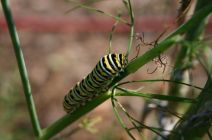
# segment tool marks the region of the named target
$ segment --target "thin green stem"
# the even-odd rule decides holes
[[[137,120],[133,117],[127,112],[124,113],[128,116],[126,117],[128,117],[133,121],[140,125],[141,126],[147,129],[148,129],[154,133],[160,136],[164,139],[167,140],[164,136],[160,134],[157,130],[153,129],[150,127],[146,125],[141,123],[141,122]],[[140,126],[136,126],[138,130],[139,127]]]
[[[117,87],[117,89],[121,90],[117,92],[116,95],[117,96],[136,96],[140,97],[138,96],[143,97],[149,99],[156,99],[169,101],[178,102],[190,103],[194,103],[198,102],[194,99],[192,99],[181,97],[173,96],[158,94],[146,93],[142,93],[137,91],[129,90]],[[122,91],[124,92],[121,92]]]
[[[88,6],[82,3],[83,4],[78,3],[74,1],[70,1],[70,2],[78,4],[79,7],[92,11],[102,14],[106,16],[111,17],[116,20],[122,22],[120,23],[125,23],[123,24],[129,25],[129,23],[125,20],[118,16],[115,16],[109,13],[107,13],[101,10]],[[72,10],[72,9],[68,11],[66,12],[68,12]]]
[[[118,121],[121,125],[124,130],[125,128],[125,130],[130,137],[134,140],[136,140],[127,127],[124,122],[121,116],[120,116],[116,107],[116,105],[114,101],[116,100],[114,96],[115,96],[115,94],[114,89],[111,96],[111,99],[113,111]]]
[[[36,111],[35,106],[31,92],[31,89],[29,80],[25,63],[24,58],[20,45],[20,43],[17,31],[16,30],[12,16],[11,10],[10,9],[8,0],[1,0],[3,10],[8,27],[13,45],[13,46],[17,61],[20,74],[24,91],[25,96],[27,103],[28,109],[30,116],[31,120],[35,135],[39,137],[41,134],[41,130],[38,119]]]
[[[128,119],[129,122],[136,128],[138,129],[136,129],[138,133],[142,138],[142,135],[141,135],[139,127],[137,125],[137,121],[134,121],[136,120],[132,117],[131,116],[119,101],[115,98],[112,100],[116,101],[116,103],[120,108],[124,114],[125,114]],[[133,136],[131,133],[129,128],[127,128],[127,131]],[[121,118],[120,114],[119,117]]]
[[[117,20],[114,24],[110,33],[109,38],[109,46],[108,53],[111,53],[112,49],[112,42],[113,34],[115,31],[116,26],[118,25],[119,21]],[[118,16],[119,17],[121,17],[120,13]]]
[[[162,79],[150,79],[146,80],[134,80],[130,81],[122,82],[116,85],[115,87],[131,83],[136,83],[143,82],[141,83],[152,82],[150,83],[157,82],[167,82],[172,83],[179,84],[187,86],[201,90],[203,89],[203,88],[190,84],[182,82],[172,80]]]
[[[128,8],[130,15],[131,22],[130,25],[130,33],[128,47],[126,55],[127,58],[129,54],[130,54],[132,46],[134,35],[134,20],[135,22],[134,17],[134,13],[132,9],[131,1],[129,0],[128,1],[128,6],[129,10]]]

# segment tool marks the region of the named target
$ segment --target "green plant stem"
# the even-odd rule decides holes
[[[144,80],[146,79],[142,80],[136,80],[130,81],[122,82],[116,85],[116,87],[126,84],[137,83],[141,82],[144,83],[151,82],[149,83],[158,82],[165,82],[178,84],[187,86],[201,90],[203,89],[203,88],[193,85],[177,81],[175,81],[164,79],[152,79]]]
[[[211,67],[209,67],[208,72],[208,79],[204,88],[198,97],[199,101],[195,104],[191,105],[183,117],[184,122],[180,120],[177,126],[174,130],[178,134],[170,134],[169,139],[172,140],[186,139],[187,140],[202,139],[204,135],[208,132],[209,129],[211,124],[206,122],[201,124],[202,119],[206,119],[204,118],[198,117],[200,115],[204,116],[204,113],[208,111],[212,106],[212,98],[211,94],[212,90],[212,85],[211,72]],[[188,31],[185,37],[186,41],[192,42],[193,41],[197,41],[201,40],[207,19],[207,17],[204,18],[199,20],[198,24],[189,30]],[[190,63],[191,63],[192,60],[190,60],[186,57],[189,57],[190,53],[195,50],[198,46],[193,45],[191,46],[183,46],[175,63],[175,67],[179,68],[180,69],[184,69],[180,66]],[[205,8],[209,6],[207,5],[212,5],[212,1],[211,0],[207,0],[201,1],[203,0],[198,0],[197,3],[194,13],[198,12],[200,8],[201,9],[207,9]],[[178,93],[179,89],[180,90],[178,86],[174,85],[172,87],[171,85],[170,93],[174,92],[173,91]],[[192,117],[197,117],[195,120],[191,120]],[[171,110],[175,109],[172,106]],[[183,78],[183,77],[179,79],[180,80],[184,79]]]
[[[183,38],[179,35],[184,33],[188,30],[189,30],[198,24],[199,20],[201,20],[208,16],[212,11],[212,4],[205,6],[205,8],[200,10],[188,21],[182,25],[175,31],[171,33],[162,41],[155,47],[148,51],[146,53],[132,61],[128,64],[125,71],[118,77],[116,77],[110,85],[111,86],[112,86],[119,81],[131,73],[133,73],[135,72],[141,67],[147,63],[152,60],[163,52],[167,50],[169,48],[174,44],[180,42]]]
[[[195,59],[195,58],[191,57],[198,48],[198,45],[194,44],[192,45],[188,45],[185,43],[186,44],[181,44],[182,46],[176,58],[176,61],[175,61],[173,74],[172,74],[170,79],[173,80],[181,82],[186,80],[187,81],[189,80],[186,75],[186,74],[191,67],[192,63]],[[185,41],[190,42],[190,43],[193,41],[198,41],[200,40],[203,33],[206,22],[207,17],[205,17],[198,21],[198,23],[190,29],[187,32],[185,36]],[[168,94],[170,95],[177,96],[180,94],[180,89],[181,91],[182,86],[176,84],[170,83]],[[194,14],[198,12],[198,11],[202,9],[209,4],[211,0],[207,0],[201,1],[203,0],[198,0],[197,3],[194,13]],[[173,110],[177,110],[178,108],[178,104],[174,104],[170,103],[169,106],[169,108]]]
[[[131,22],[130,25],[130,33],[128,47],[126,57],[128,58],[129,53],[130,54],[132,46],[134,35],[134,21],[135,21],[134,17],[134,13],[132,9],[131,1],[129,0],[128,1],[128,6],[129,4],[128,8],[129,7],[128,11],[129,10]]]
[[[115,103],[115,99],[117,101],[114,97],[114,92],[111,97],[112,107],[114,113],[116,117],[123,129],[125,129],[125,130],[129,136],[130,136],[132,140],[136,140],[127,127],[124,122],[122,118],[119,114]]]
[[[171,135],[169,137],[170,140],[178,140],[182,139],[189,140],[198,140],[203,139],[203,136],[207,133],[211,126],[211,124],[208,120],[212,118],[212,115],[208,115],[208,119],[207,116],[205,119],[204,115],[212,108],[212,78],[210,74],[207,81],[207,82],[204,88],[198,98],[199,100],[197,103],[192,105],[187,112],[183,117],[183,121],[181,121],[178,125],[173,131],[177,133],[171,133]]]
[[[129,23],[125,20],[118,16],[115,16],[109,13],[107,13],[101,10],[88,6],[82,3],[83,4],[77,3],[79,2],[72,1],[70,0],[70,2],[77,4],[79,5],[76,7],[79,7],[90,10],[91,11],[97,12],[106,16],[111,17],[116,20],[127,25],[129,25]],[[68,12],[74,10],[72,9],[68,10],[70,11],[66,11]]]
[[[158,44],[157,47],[152,48],[154,49],[151,49],[141,56],[140,56],[134,60],[129,63],[126,68],[124,72],[120,73],[120,75],[114,79],[110,85],[111,86],[112,86],[118,82],[122,79],[130,74],[135,72],[141,67],[147,63],[152,60],[160,54],[169,48],[175,43],[179,42],[183,39],[182,38],[181,36],[174,36],[174,37],[167,39],[166,39]]]
[[[78,109],[74,112],[70,114],[67,114],[63,117],[45,129],[44,129],[42,134],[44,134],[38,139],[41,140],[46,140],[50,138],[59,132],[72,123],[79,119],[79,118],[87,113],[93,109],[97,106],[105,101],[110,98],[110,94],[107,94],[105,93],[101,95],[94,99],[90,102],[89,102],[84,106],[80,107],[80,109]]]
[[[188,103],[195,103],[198,101],[194,99],[185,98],[183,97],[171,96],[159,94],[145,93],[143,93],[135,91],[125,89],[121,88],[116,88],[120,90],[121,91],[116,91],[118,92],[114,95],[119,96],[132,96],[143,97],[147,99],[157,99],[162,100],[175,102]]]
[[[24,91],[25,96],[27,103],[28,108],[30,116],[34,131],[35,135],[39,137],[41,134],[41,130],[38,119],[33,99],[31,92],[31,89],[27,72],[26,66],[24,60],[23,54],[21,49],[20,44],[19,38],[13,20],[11,11],[9,7],[9,3],[8,0],[1,0],[1,5],[2,3],[3,10],[10,34],[13,45],[13,46],[17,61],[20,74]]]
[[[184,24],[174,32],[169,35],[166,39],[159,43],[157,47],[155,47],[133,61],[129,63],[129,64],[126,68],[127,70],[118,77],[114,79],[110,87],[131,73],[135,72],[136,71],[142,66],[150,61],[155,57],[169,48],[172,44],[180,41],[181,37],[175,35],[177,35],[186,32],[187,30],[191,28],[200,20],[208,15],[212,10],[212,5],[208,5],[206,8],[200,11],[194,16],[186,23]],[[40,140],[44,140],[49,138],[53,136],[75,121],[85,114],[93,109],[97,106],[102,103],[109,98],[110,98],[110,95],[106,94],[102,94],[102,95],[93,100],[84,106],[81,107],[71,114],[68,114],[63,117],[45,129],[43,130],[43,134],[40,138]]]
[[[79,109],[74,112],[75,113],[65,115],[65,116],[57,121],[47,128],[43,130],[43,136],[41,136],[39,140],[44,140],[49,138],[60,131],[66,127],[71,123],[72,123],[78,119],[83,115],[87,113],[91,110],[95,108],[97,106],[111,97],[111,93],[107,93],[109,94],[104,94],[98,97],[90,102],[87,103],[86,106],[83,106]],[[195,100],[181,97],[174,97],[163,95],[152,94],[148,93],[148,94],[141,93],[137,94],[133,92],[129,93],[122,92],[118,92],[117,94],[116,92],[116,96],[138,96],[150,99],[157,99],[171,101],[178,102],[180,101],[186,103],[193,103],[197,102]]]
[[[174,68],[174,73],[171,77],[171,80],[176,80],[180,82],[186,79],[186,78],[185,74],[190,67],[193,60],[192,54],[196,51],[198,46],[194,42],[192,45],[182,44],[181,43],[182,46],[180,52],[179,52],[175,62]],[[199,134],[200,131],[196,129],[191,130],[191,128],[195,128],[190,124],[189,125],[188,121],[182,123],[180,119],[179,124],[180,125],[173,130],[178,132],[178,134],[177,135],[171,134],[171,139],[174,140],[183,139],[181,138],[188,140],[192,139],[196,139],[196,134],[199,135],[200,133]],[[203,31],[204,31],[205,23],[207,16],[205,18],[199,19],[199,20],[196,25],[189,29],[186,34],[185,37],[185,41],[189,43],[191,43],[194,41],[199,41],[201,38]],[[201,10],[199,9],[204,10],[207,5],[211,5],[212,4],[210,0],[206,0],[202,1],[203,0],[198,0],[197,3],[194,13],[194,14],[200,11]],[[170,83],[169,95],[176,96],[180,96],[177,94],[179,94],[181,90],[181,86],[173,83]],[[178,109],[182,109],[186,110],[187,109],[184,105],[182,108],[181,104],[171,103],[170,102],[168,106],[170,110],[174,110],[176,113]],[[193,109],[195,108],[192,106],[197,106],[196,104],[192,104],[192,105],[189,110],[192,108],[193,112],[189,111],[187,112],[190,112],[189,115],[185,115],[190,117],[187,118],[190,118],[195,115],[196,112]],[[204,131],[201,131],[201,135],[205,135],[202,132]],[[186,119],[185,117],[184,115],[184,119]],[[200,101],[199,99],[198,102]]]
[[[86,106],[83,106],[81,107],[71,114],[68,114],[63,117],[45,129],[44,129],[42,134],[44,134],[38,139],[40,140],[44,140],[48,139],[53,136],[57,133],[62,130],[69,125],[74,122],[82,116],[89,112],[89,111],[93,109],[100,104],[110,98],[112,93],[108,91],[106,95],[105,93],[91,101],[86,104]],[[128,93],[124,92],[117,92],[115,96],[138,96],[143,97],[149,99],[157,99],[170,101],[177,102],[182,101],[180,102],[189,103],[193,103],[197,102],[195,100],[181,97],[173,97],[164,95],[160,95],[148,93],[149,94],[140,93],[136,94],[135,92]]]

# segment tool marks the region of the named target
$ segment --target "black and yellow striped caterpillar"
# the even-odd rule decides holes
[[[77,83],[64,98],[63,104],[64,110],[68,113],[70,113],[74,111],[80,106],[84,105],[102,92],[107,90],[109,85],[114,77],[118,75],[121,70],[122,72],[125,66],[126,66],[127,62],[126,56],[124,54],[120,54],[112,53],[113,54],[104,55],[106,56],[102,57],[95,67],[92,72],[85,77],[82,81]]]

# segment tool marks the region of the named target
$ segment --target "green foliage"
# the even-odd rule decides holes
[[[11,11],[9,5],[9,1],[7,0],[1,0],[2,5],[5,16],[10,34],[12,43],[13,43],[13,46],[16,57],[17,62],[21,79],[24,92],[28,108],[31,119],[32,124],[34,129],[35,135],[37,136],[41,135],[41,130],[37,115],[35,108],[34,100],[33,100],[31,92],[31,87],[29,81],[28,75],[24,59],[22,50],[21,50],[19,38],[16,29],[13,19]]]

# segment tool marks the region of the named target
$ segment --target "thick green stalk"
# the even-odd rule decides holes
[[[200,11],[194,16],[190,20],[168,36],[165,40],[158,44],[158,46],[152,49],[128,64],[128,65],[125,72],[120,75],[122,76],[117,77],[110,86],[114,86],[115,82],[116,83],[131,73],[135,72],[136,71],[145,64],[152,60],[152,59],[160,54],[169,48],[172,44],[180,41],[181,37],[175,35],[177,35],[186,32],[187,30],[191,28],[196,24],[198,20],[200,20],[208,15],[212,10],[212,5],[208,5],[205,9]],[[102,94],[102,95],[93,100],[84,106],[81,107],[71,114],[68,114],[63,117],[45,129],[44,128],[43,135],[39,139],[43,140],[47,139],[55,135],[69,125],[81,117],[85,114],[89,112],[97,106],[99,105],[109,98],[110,98],[110,94]]]
[[[9,3],[8,0],[1,0],[2,5],[4,14],[5,14],[5,18],[7,23],[11,38],[13,45],[13,46],[17,61],[20,74],[24,91],[25,96],[27,103],[28,108],[35,135],[39,137],[41,134],[41,130],[38,119],[33,99],[31,92],[31,89],[27,72],[26,66],[24,60],[23,54],[21,49],[20,44],[19,38],[13,20],[11,11],[9,7]]]

